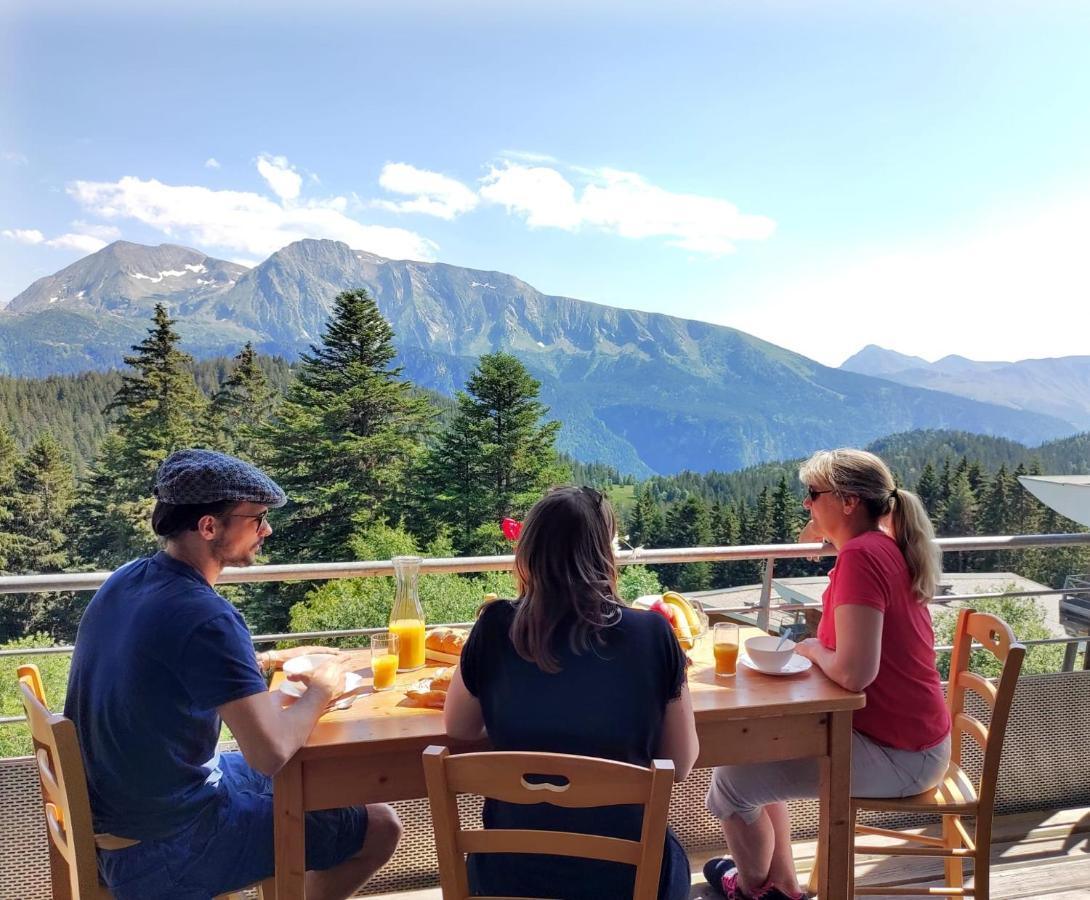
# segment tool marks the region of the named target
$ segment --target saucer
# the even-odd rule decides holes
[[[765,670],[758,667],[744,652],[738,656],[738,663],[762,674],[774,676],[784,676],[798,674],[811,669],[812,663],[808,658],[796,655],[780,670]]]

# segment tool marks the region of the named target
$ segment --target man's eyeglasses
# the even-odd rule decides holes
[[[819,495],[836,492],[831,489],[825,490],[818,490],[811,487],[807,489],[810,501],[815,503]]]
[[[267,523],[269,511],[266,510],[258,514],[228,514],[225,518],[234,518],[234,517],[251,519],[255,520],[255,531],[259,532],[264,528]]]

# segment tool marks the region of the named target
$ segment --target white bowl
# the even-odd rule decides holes
[[[767,636],[763,635],[749,638],[745,642],[745,649],[747,654],[757,668],[763,671],[774,672],[781,671],[790,661],[794,655],[795,642],[789,639],[784,641],[779,650],[774,649],[780,641],[779,637]]]

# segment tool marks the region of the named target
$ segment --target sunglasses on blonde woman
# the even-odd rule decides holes
[[[831,489],[823,490],[818,490],[811,487],[806,489],[811,502],[815,502],[820,495],[835,492]]]

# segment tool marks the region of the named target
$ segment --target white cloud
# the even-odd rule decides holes
[[[487,201],[503,205],[509,213],[523,215],[530,227],[553,227],[574,231],[581,223],[582,219],[574,188],[557,170],[545,167],[532,167],[507,163],[501,168],[494,167],[484,179],[480,194]]]
[[[0,234],[4,237],[26,244],[47,246],[60,249],[72,249],[87,253],[95,252],[105,246],[106,242],[93,234],[69,232],[48,240],[39,229],[5,229]]]
[[[1090,273],[1085,264],[1085,223],[1090,217],[1090,190],[1071,189],[1062,201],[1033,210],[1017,210],[989,219],[962,233],[931,234],[927,239],[886,248],[856,248],[852,258],[834,262],[819,271],[793,271],[789,277],[753,291],[748,309],[732,312],[728,323],[717,309],[715,319],[758,335],[834,367],[869,342],[931,360],[953,353],[977,359],[1016,359],[1086,354],[1087,298],[1090,294]]]
[[[690,194],[673,193],[650,183],[640,174],[612,169],[574,170],[583,182],[582,193],[556,168],[507,162],[493,168],[482,181],[481,197],[525,218],[530,227],[552,227],[570,230],[590,226],[631,239],[662,238],[670,245],[701,254],[718,255],[732,252],[738,240],[762,240],[771,236],[776,224],[767,216],[743,214],[727,200]]]
[[[45,242],[49,246],[61,249],[71,249],[86,253],[93,253],[105,247],[107,242],[91,235],[74,233],[67,233]]]
[[[72,224],[73,229],[80,234],[88,235],[110,241],[115,240],[121,237],[121,230],[115,226],[95,223],[91,223],[79,220],[74,220]]]
[[[40,230],[34,229],[4,229],[0,234],[7,238],[21,243],[34,245],[45,242],[45,236]]]
[[[302,176],[294,170],[289,161],[283,156],[270,156],[262,153],[257,160],[257,168],[259,173],[266,181],[275,194],[285,201],[295,201],[299,196],[302,184]]]
[[[416,212],[450,220],[476,207],[479,200],[473,190],[457,180],[436,172],[420,169],[406,163],[388,163],[383,168],[379,178],[380,185],[390,192],[407,195],[415,195],[415,199],[403,201],[374,201],[377,207],[397,212]]]
[[[253,192],[210,189],[202,186],[166,184],[157,180],[126,176],[115,182],[76,181],[68,186],[68,193],[87,211],[108,220],[133,219],[176,239],[181,239],[207,248],[220,247],[248,260],[263,257],[292,242],[306,238],[324,238],[344,241],[355,248],[394,258],[433,259],[437,247],[433,242],[409,230],[366,225],[346,216],[347,200],[341,196],[304,202],[280,202]]]
[[[19,166],[26,166],[29,162],[28,158],[23,154],[15,151],[3,151],[0,156],[4,161]]]
[[[221,163],[214,157],[209,157],[204,164],[205,167],[211,169],[221,169]]]

